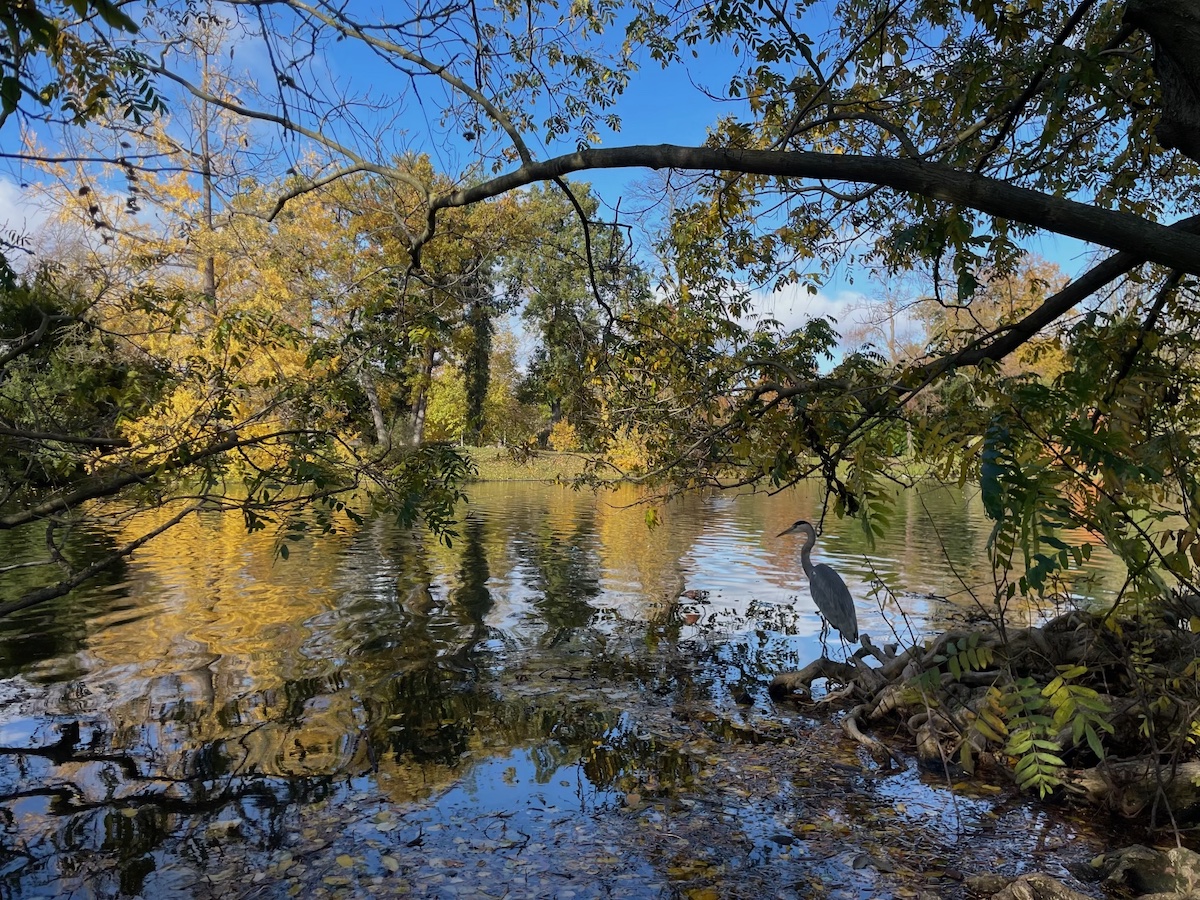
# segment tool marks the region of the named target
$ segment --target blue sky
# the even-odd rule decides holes
[[[721,96],[737,61],[724,48],[707,48],[687,66],[664,70],[652,60],[645,60],[615,109],[623,119],[619,134],[602,129],[603,146],[647,143],[700,144],[719,115],[739,112],[736,104],[714,102],[697,85]],[[838,270],[815,297],[801,286],[775,293],[760,293],[756,299],[760,310],[794,328],[811,315],[830,315],[844,320],[846,304],[871,295],[874,289],[868,274],[860,271],[853,285],[847,281],[845,270]],[[322,63],[333,81],[350,79],[359,91],[370,94],[375,84],[393,84],[397,75],[348,41],[332,45],[330,56]],[[582,174],[580,180],[588,180],[609,211],[620,201],[624,212],[634,205],[631,185],[647,177],[646,170],[609,170]],[[42,213],[27,202],[15,179],[29,176],[27,172],[14,177],[0,172],[0,228],[20,230],[36,226]],[[1075,274],[1087,265],[1088,253],[1082,244],[1048,235],[1033,240],[1028,249],[1060,265],[1066,274]],[[414,137],[427,129],[437,91],[429,91],[426,106],[413,103],[406,108],[397,107],[396,116],[381,129],[391,128]],[[269,63],[260,45],[249,40],[237,43],[233,66],[247,69],[262,82],[269,71]],[[452,138],[449,143],[425,146],[440,164],[452,170],[470,159],[471,147]],[[7,149],[19,139],[11,120],[2,139]],[[570,145],[540,148],[543,154],[551,155],[573,149]]]

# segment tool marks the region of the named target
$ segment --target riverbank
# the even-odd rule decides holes
[[[580,451],[561,452],[550,450],[539,450],[525,454],[520,448],[491,447],[465,448],[478,471],[475,482],[541,482],[571,480],[581,475],[595,461],[596,455]],[[888,468],[896,479],[916,483],[931,477],[932,471],[927,465],[896,459]],[[611,477],[603,480],[617,481],[616,472],[610,468]]]
[[[548,482],[574,479],[583,474],[586,468],[592,461],[591,455],[585,453],[542,450],[526,454],[503,447],[466,448],[468,453],[478,472],[475,480],[479,482]]]

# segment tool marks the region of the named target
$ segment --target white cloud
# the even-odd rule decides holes
[[[45,208],[39,205],[35,197],[25,192],[15,183],[0,175],[0,230],[6,234],[13,232],[24,236],[35,231],[47,221],[49,214]]]
[[[855,291],[843,284],[811,294],[804,285],[793,285],[776,292],[757,291],[751,295],[752,313],[743,319],[742,324],[748,326],[765,318],[779,320],[786,332],[801,327],[810,319],[821,316],[831,319],[839,337],[837,352],[843,353],[860,350],[867,346],[889,358],[898,359],[917,351],[924,340],[924,327],[916,313],[914,301],[902,301],[884,285],[871,283],[866,292]]]
[[[805,285],[793,284],[774,292],[754,291],[751,296],[752,311],[746,318],[747,324],[767,318],[778,320],[786,332],[801,327],[809,320],[816,317],[828,317],[837,321],[837,327],[840,334],[853,314],[851,307],[864,303],[865,296],[857,291],[842,289],[829,292],[822,291],[812,294]]]

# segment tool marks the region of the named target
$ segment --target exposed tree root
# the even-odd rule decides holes
[[[1200,820],[1200,636],[1184,628],[1177,616],[1167,615],[1120,621],[1074,610],[1039,627],[948,631],[915,648],[879,648],[864,634],[861,649],[846,663],[821,657],[799,671],[779,674],[771,684],[771,696],[812,702],[814,682],[822,679],[839,686],[819,702],[851,706],[841,725],[847,735],[866,748],[880,765],[904,765],[894,749],[867,733],[870,725],[886,721],[899,724],[896,734],[907,734],[921,764],[939,770],[954,768],[974,772],[981,763],[1008,772],[1019,784],[1046,793],[1060,789],[1069,797],[1154,822]]]
[[[1200,810],[1200,761],[1189,761],[1174,766],[1162,764],[1156,766],[1148,759],[1107,760],[1087,769],[1072,770],[1063,777],[1068,793],[1127,817],[1163,819],[1169,808],[1177,818],[1195,821]]]
[[[804,669],[794,672],[782,673],[776,676],[769,689],[772,697],[791,697],[797,699],[812,700],[811,686],[816,680],[826,679],[842,685],[851,685],[857,673],[855,667],[846,663],[836,662],[823,656],[807,665]]]
[[[884,743],[862,732],[859,722],[860,716],[869,710],[867,704],[859,704],[850,711],[842,721],[841,726],[844,732],[851,738],[867,748],[874,760],[881,765],[893,765],[897,768],[902,769],[906,767],[902,757]]]

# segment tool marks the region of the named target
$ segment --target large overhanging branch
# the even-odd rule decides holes
[[[129,469],[85,484],[69,492],[55,496],[39,504],[0,517],[0,531],[10,530],[75,508],[89,501],[115,496],[132,485],[147,483],[165,474],[183,471],[187,468],[238,449],[262,445],[274,440],[312,433],[302,429],[289,429],[248,437],[231,434],[205,447],[189,452],[177,450],[163,458],[152,461],[144,461]]]
[[[786,367],[768,359],[754,361],[756,366],[778,369],[789,378],[788,383],[772,380],[755,382],[744,403],[749,407],[768,397],[764,411],[792,398],[831,391],[843,394],[855,390],[863,394],[863,415],[847,432],[843,449],[872,422],[889,414],[950,372],[983,364],[1000,362],[1086,299],[1147,261],[1145,254],[1120,252],[1110,256],[1048,298],[1017,322],[997,329],[956,351],[909,367],[888,385],[875,388],[865,385],[856,386],[845,378],[800,379]],[[1200,214],[1175,223],[1169,230],[1185,234],[1200,234]],[[1180,275],[1176,270],[1168,283],[1177,283]]]
[[[963,348],[909,368],[893,383],[872,400],[863,403],[869,415],[876,415],[910,399],[948,372],[1002,361],[1081,302],[1145,261],[1132,253],[1118,253],[1109,257],[1053,295],[1019,321],[996,330]],[[811,393],[822,388],[849,390],[851,386],[845,379],[816,379],[796,382],[790,385],[768,382],[755,385],[752,398],[774,393],[780,400]],[[1200,232],[1200,215],[1185,221],[1192,230]]]
[[[906,399],[948,371],[1003,360],[1086,299],[1148,260],[1147,254],[1123,251],[1108,257],[1068,284],[1018,321],[995,331],[962,349],[914,367],[907,372],[904,382],[908,387],[895,386],[890,393],[893,400]],[[1200,235],[1200,214],[1180,221],[1169,227],[1170,231],[1187,235]]]
[[[509,173],[432,198],[425,232],[416,247],[433,237],[438,210],[478,203],[524,186],[581,171],[618,168],[668,168],[689,171],[732,172],[798,179],[825,179],[879,185],[962,206],[987,214],[1129,253],[1141,259],[1200,275],[1200,237],[1124,212],[1096,207],[939,164],[908,159],[801,152],[728,149],[661,144],[585,150],[525,165]]]

